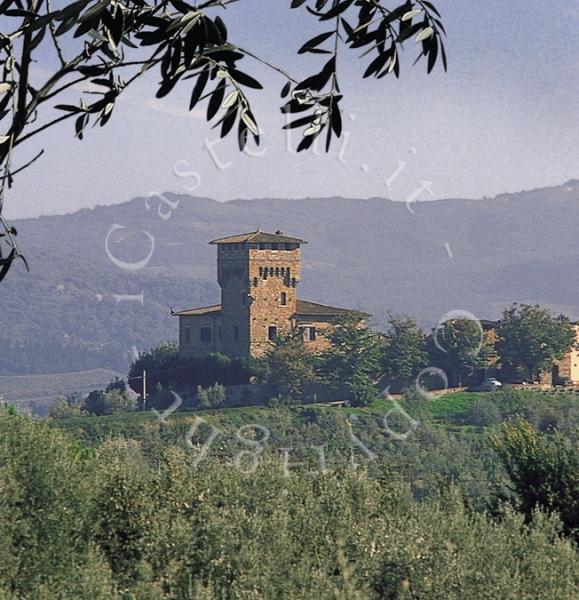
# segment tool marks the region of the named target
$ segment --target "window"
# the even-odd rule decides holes
[[[285,292],[281,292],[280,297],[280,305],[285,306],[287,306],[287,293]]]
[[[222,341],[223,338],[222,333],[222,326],[219,326],[218,329],[218,337],[219,341]]]
[[[211,342],[212,338],[212,331],[210,327],[202,327],[200,331],[200,337],[202,342]]]
[[[300,328],[302,335],[302,339],[305,341],[315,341],[316,339],[316,328],[314,327],[302,327]]]
[[[275,340],[277,337],[277,327],[275,326],[270,326],[268,329],[268,339],[271,341]]]
[[[238,326],[234,326],[234,340],[239,340],[240,335],[239,334],[239,328]]]
[[[185,343],[189,344],[190,342],[191,344],[191,330],[188,326],[186,329],[185,327],[184,333]]]
[[[275,275],[277,278],[280,274],[280,270],[279,267],[276,267],[275,270]]]
[[[254,277],[253,282],[253,286],[256,287],[258,286],[258,278],[256,277]]]

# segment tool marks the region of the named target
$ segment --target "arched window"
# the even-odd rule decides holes
[[[275,270],[275,275],[277,278],[280,274],[280,270],[279,267],[276,267]]]
[[[256,287],[258,286],[258,279],[259,278],[255,277],[253,279],[253,286]]]

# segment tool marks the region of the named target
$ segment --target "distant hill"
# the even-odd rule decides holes
[[[234,200],[223,204],[209,199],[167,194],[169,201],[180,203],[167,221],[159,217],[159,200],[135,199],[124,204],[81,210],[72,214],[24,220],[14,223],[32,270],[30,274],[16,266],[0,286],[0,374],[45,373],[100,368],[125,371],[133,347],[143,349],[177,337],[177,320],[170,315],[170,306],[179,309],[218,302],[215,249],[206,243],[213,238],[258,228],[283,231],[310,241],[303,249],[301,298],[370,311],[379,326],[388,310],[411,314],[430,327],[445,313],[456,308],[470,311],[482,318],[496,318],[504,306],[514,301],[543,304],[579,318],[579,289],[576,282],[579,265],[579,181],[571,181],[563,185],[480,200],[444,200],[410,205],[377,198],[357,200],[339,198]],[[153,256],[144,269],[129,271],[114,265],[105,251],[105,239],[112,226],[118,226],[109,238],[109,251],[116,261],[136,262],[146,258],[154,238]],[[142,294],[144,302],[115,302],[113,295]]]
[[[3,400],[10,404],[16,405],[21,410],[29,409],[36,414],[44,415],[54,400],[65,397],[70,394],[79,394],[83,396],[93,390],[98,389],[103,389],[113,380],[117,377],[123,378],[126,374],[104,369],[95,369],[88,371],[74,372],[62,374],[30,375],[16,375],[0,376],[0,394]]]

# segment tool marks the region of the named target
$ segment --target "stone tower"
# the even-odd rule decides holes
[[[211,244],[217,245],[218,281],[221,288],[221,318],[217,333],[219,345],[225,353],[234,356],[260,355],[271,346],[271,342],[282,332],[287,332],[297,311],[297,287],[300,277],[300,244],[307,243],[300,239],[286,236],[280,231],[273,234],[258,231],[214,240]]]
[[[258,230],[253,232],[217,239],[209,243],[217,246],[218,283],[221,289],[221,303],[171,313],[179,318],[179,349],[186,356],[203,357],[213,352],[219,352],[235,358],[258,357],[268,350],[277,336],[294,328],[300,330],[306,350],[319,353],[330,345],[326,334],[332,330],[337,319],[352,312],[347,309],[330,306],[297,298],[297,286],[300,280],[300,245],[306,243],[300,239],[287,236],[280,231],[269,233]]]

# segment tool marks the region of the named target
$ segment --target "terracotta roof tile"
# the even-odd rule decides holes
[[[211,241],[210,244],[250,243],[282,243],[303,244],[308,243],[301,239],[287,236],[282,233],[271,233],[263,232],[259,229],[253,232],[244,233],[217,239]]]
[[[297,300],[297,309],[296,316],[342,316],[354,312],[352,309],[347,309],[335,307],[303,300]],[[369,316],[367,312],[362,314]]]
[[[175,316],[190,316],[211,314],[215,314],[221,312],[221,304],[204,307],[188,309],[181,311],[175,312],[173,310],[171,314]]]

